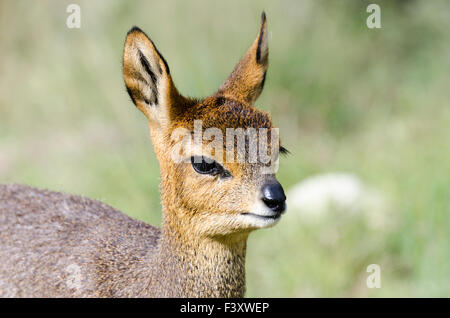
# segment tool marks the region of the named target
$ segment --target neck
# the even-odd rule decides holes
[[[189,236],[189,232],[176,230],[168,219],[166,214],[163,224],[161,238],[155,261],[157,270],[155,277],[158,281],[153,281],[151,287],[159,296],[172,297],[243,297],[245,292],[245,261],[247,234],[238,236],[216,237],[201,237]]]
[[[171,177],[166,174],[161,174],[162,199],[163,207],[163,221],[160,240],[157,249],[151,260],[151,265],[154,270],[148,289],[151,296],[164,297],[243,297],[245,292],[245,258],[248,233],[214,237],[203,235],[196,230],[189,217],[195,213],[174,198],[177,190],[170,181]],[[165,167],[161,167],[161,171],[170,171]],[[159,160],[162,165],[167,161]]]

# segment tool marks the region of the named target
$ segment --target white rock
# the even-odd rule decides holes
[[[380,192],[365,185],[359,177],[350,173],[327,173],[310,177],[302,181],[290,189],[287,194],[287,205],[289,210],[298,211],[302,219],[307,222],[317,222],[328,216],[331,211],[342,211],[349,214],[353,214],[364,213],[366,220],[370,226],[375,228],[384,226],[387,221],[386,208],[386,201],[384,197]]]

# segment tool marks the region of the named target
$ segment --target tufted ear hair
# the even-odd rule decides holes
[[[185,99],[178,92],[174,84],[170,75],[170,71],[167,63],[148,36],[143,31],[134,26],[127,34],[125,44],[123,58],[123,74],[127,90],[133,102],[146,116],[151,124],[156,124],[160,126],[167,126],[171,118],[180,110],[177,109],[184,105]]]
[[[259,96],[262,91],[264,85],[268,63],[268,50],[267,25],[265,12],[263,12],[261,16],[261,23],[260,30],[256,39],[246,53],[238,63],[231,74],[218,90],[217,95],[221,95],[227,98],[234,99],[249,105],[253,104]]]

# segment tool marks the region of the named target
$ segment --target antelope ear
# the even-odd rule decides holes
[[[183,97],[179,94],[171,78],[169,68],[165,60],[147,35],[137,27],[133,27],[127,34],[123,57],[123,74],[127,90],[133,102],[146,116],[150,123],[166,124],[170,118],[172,113],[176,111],[177,105],[181,105]]]
[[[249,49],[235,67],[231,74],[218,90],[217,94],[226,97],[238,100],[246,104],[251,105],[256,101],[262,91],[264,85],[266,73],[268,66],[268,45],[266,16],[264,11],[261,16],[261,23],[260,30],[257,37]]]

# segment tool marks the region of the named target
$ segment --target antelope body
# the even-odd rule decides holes
[[[256,109],[253,105],[263,88],[268,62],[266,19],[263,12],[261,26],[258,36],[232,73],[215,94],[201,100],[187,98],[179,94],[171,78],[169,67],[152,42],[140,29],[134,27],[127,33],[123,59],[123,72],[127,90],[133,102],[148,118],[150,134],[160,166],[163,221],[160,229],[131,218],[99,201],[20,185],[0,185],[0,297],[243,297],[245,292],[245,258],[247,237],[252,230],[271,226],[277,222],[285,208],[285,198],[283,190],[273,174],[262,173],[263,163],[224,162],[217,153],[206,154],[195,147],[185,149],[182,155],[187,160],[179,162],[172,161],[170,151],[176,142],[170,137],[174,130],[181,127],[191,130],[195,120],[202,120],[203,128],[216,127],[220,132],[232,127],[273,129],[269,115]]]

